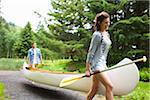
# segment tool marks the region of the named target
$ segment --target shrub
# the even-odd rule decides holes
[[[150,78],[150,68],[142,68],[140,71],[140,81],[149,82]]]

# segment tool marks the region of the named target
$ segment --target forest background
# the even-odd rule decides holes
[[[150,37],[149,30],[149,1],[127,0],[69,0],[51,0],[51,4],[54,10],[50,10],[47,13],[49,17],[48,21],[45,20],[46,28],[40,21],[36,30],[32,30],[32,23],[28,22],[24,28],[15,25],[14,23],[8,22],[0,15],[0,58],[24,58],[27,54],[28,49],[31,48],[31,44],[33,41],[37,42],[38,46],[41,50],[43,59],[48,60],[66,59],[70,59],[75,62],[81,62],[85,63],[86,57],[90,42],[92,34],[93,34],[92,28],[94,23],[93,21],[96,14],[102,11],[106,11],[110,14],[111,22],[110,27],[108,31],[110,35],[112,42],[112,46],[108,58],[108,65],[113,65],[115,64],[124,58],[127,57],[131,59],[141,58],[144,54],[149,59],[149,41]],[[149,67],[149,60],[144,64],[138,63],[139,69],[145,67]],[[35,13],[39,18],[43,18],[39,13],[35,11]]]

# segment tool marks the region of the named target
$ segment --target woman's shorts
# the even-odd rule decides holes
[[[90,72],[93,73],[97,71],[102,71],[108,68],[106,64],[107,63],[102,63],[98,62],[100,63],[95,64],[95,66],[91,66],[90,68]]]

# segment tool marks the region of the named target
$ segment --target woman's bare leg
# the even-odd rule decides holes
[[[97,75],[93,75],[92,80],[92,86],[89,92],[88,92],[86,100],[92,100],[93,96],[94,97],[98,90],[99,89],[100,81],[98,77],[100,76],[96,74]]]
[[[100,73],[96,75],[99,75],[99,79],[103,85],[104,85],[106,89],[106,94],[105,92],[106,98],[106,100],[113,100],[113,94],[112,89],[113,91],[113,85],[108,76],[107,73]]]

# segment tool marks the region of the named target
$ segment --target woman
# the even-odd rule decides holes
[[[110,44],[111,46],[111,41],[109,37],[109,35],[106,31],[108,28],[110,24],[110,21],[109,14],[105,12],[100,12],[102,13],[97,14],[95,18],[95,27],[94,25],[95,32],[93,34],[90,46],[87,57],[86,64],[86,75],[89,76],[90,76],[90,73],[94,73],[100,71],[101,71],[107,68],[106,64],[107,54],[109,50]],[[106,100],[113,100],[113,95],[112,88],[113,90],[113,85],[108,76],[107,73],[100,73],[93,75],[92,80],[92,86],[87,96],[87,100],[92,100],[92,99],[95,95],[97,92],[99,88],[100,84],[103,84],[106,90],[105,97],[106,95]]]

